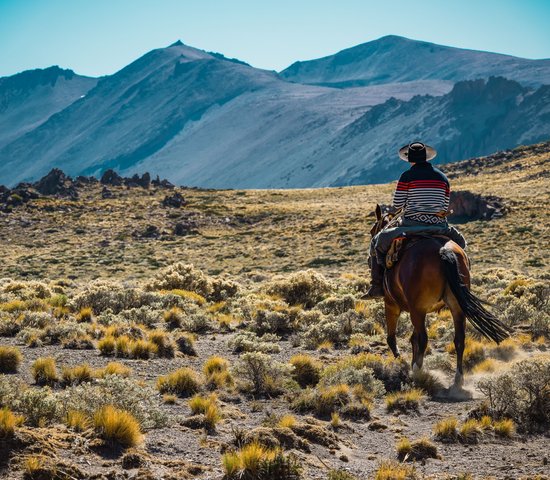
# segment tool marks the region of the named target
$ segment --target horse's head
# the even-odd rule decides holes
[[[381,206],[377,204],[375,211],[376,220],[372,227],[370,231],[371,236],[375,236],[378,233],[391,221],[394,216],[395,215],[390,213],[382,214]]]

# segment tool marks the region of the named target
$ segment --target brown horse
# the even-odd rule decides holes
[[[396,332],[398,317],[402,311],[409,311],[414,330],[411,339],[413,355],[412,362],[413,371],[421,369],[428,340],[425,322],[426,313],[437,311],[446,306],[450,309],[453,318],[455,333],[454,338],[457,360],[455,379],[455,385],[460,388],[463,383],[463,357],[465,338],[465,323],[466,317],[479,332],[498,343],[509,336],[508,328],[482,306],[481,301],[470,292],[470,283],[469,260],[463,249],[453,241],[440,237],[421,236],[405,249],[398,263],[384,273],[384,296],[387,333],[387,342],[395,357],[400,356],[396,341]],[[393,218],[391,214],[382,215],[381,208],[377,204],[376,211],[376,221],[370,232],[373,236],[382,230]]]

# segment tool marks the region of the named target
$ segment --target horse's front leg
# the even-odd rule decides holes
[[[396,333],[398,321],[399,316],[401,312],[401,308],[393,302],[385,298],[385,314],[387,334],[387,342],[389,347],[396,358],[398,358],[400,355],[396,340]]]

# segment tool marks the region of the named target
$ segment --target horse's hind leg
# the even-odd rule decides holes
[[[400,315],[401,311],[400,307],[396,304],[385,299],[385,313],[387,333],[387,342],[392,352],[396,358],[400,356],[399,350],[396,341],[396,333],[399,315]]]
[[[457,364],[455,376],[455,384],[458,388],[463,386],[463,354],[465,346],[465,316],[459,306],[454,306],[451,310],[454,323],[454,328],[455,332],[454,337],[454,342],[457,360]]]
[[[413,333],[411,336],[411,341],[413,353],[412,366],[413,372],[422,368],[424,355],[427,347],[428,339],[425,322],[426,312],[418,310],[411,310],[411,319],[414,329]]]

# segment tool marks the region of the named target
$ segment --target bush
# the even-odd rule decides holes
[[[16,373],[19,366],[22,360],[22,355],[19,349],[15,347],[0,347],[0,373]]]
[[[237,378],[244,381],[242,388],[256,394],[275,394],[282,393],[285,381],[289,380],[292,371],[292,367],[273,360],[270,356],[259,352],[250,352],[242,355],[234,370]]]
[[[516,363],[511,367],[510,371],[478,382],[478,388],[488,399],[492,416],[496,418],[506,417],[515,421],[519,428],[527,431],[547,429],[550,425],[550,362],[543,358],[534,358]]]
[[[213,290],[208,277],[203,272],[192,265],[180,262],[169,266],[158,272],[154,279],[145,287],[151,290],[173,290],[177,289],[191,291],[199,294],[206,298]]]
[[[0,410],[0,439],[10,438],[14,435],[15,431],[15,427],[19,425],[24,421],[23,417],[16,415],[10,410],[6,407]]]
[[[279,278],[273,281],[265,287],[268,294],[281,296],[290,305],[300,305],[306,308],[311,308],[323,299],[325,295],[329,293],[331,289],[331,285],[324,276],[312,270],[307,270],[294,273],[285,278]]]
[[[278,353],[280,352],[280,346],[278,345],[279,337],[274,334],[267,333],[259,337],[253,332],[247,331],[243,331],[234,336],[230,343],[235,353],[246,352]]]
[[[418,412],[420,403],[424,398],[425,396],[423,391],[418,389],[411,389],[401,392],[397,392],[391,393],[386,396],[386,408],[388,412],[392,412],[397,411],[403,413],[407,413],[410,411]]]
[[[30,388],[23,391],[16,401],[17,410],[24,415],[26,423],[31,426],[43,427],[48,425],[59,418],[60,412],[59,405],[55,395],[51,391],[49,387],[43,388]]]
[[[54,358],[50,357],[43,357],[37,359],[33,364],[31,368],[34,380],[37,385],[47,385],[51,386],[55,384],[58,380],[58,375]]]
[[[289,363],[294,367],[293,374],[292,372],[293,377],[302,388],[309,386],[316,386],[320,379],[321,369],[322,366],[320,362],[310,355],[302,354],[292,356]]]
[[[355,299],[352,295],[348,294],[341,297],[330,297],[318,303],[315,307],[316,309],[320,310],[323,314],[328,315],[328,314],[339,315],[344,313],[355,308]]]
[[[323,372],[321,378],[321,385],[326,386],[345,384],[351,386],[361,386],[365,392],[367,392],[372,396],[382,396],[386,392],[382,382],[376,379],[373,374],[373,370],[367,367],[357,368],[352,365],[338,364],[326,368]]]
[[[197,392],[200,387],[200,383],[196,373],[189,368],[183,367],[167,375],[159,377],[157,381],[157,387],[160,393],[169,393],[176,394],[182,397],[191,395]]]
[[[312,319],[305,317],[308,324],[301,334],[302,342],[305,348],[310,349],[314,349],[324,342],[328,341],[335,345],[340,346],[347,344],[352,332],[352,322],[356,313],[351,311],[338,316],[332,315],[325,316],[314,312],[317,316],[317,321],[310,323]]]
[[[137,445],[141,440],[141,435],[139,422],[128,412],[116,408],[111,405],[106,405],[97,411],[94,416],[94,427],[101,438],[110,443],[115,443],[125,447],[131,447]]]
[[[107,405],[111,405],[118,409],[124,410],[132,414],[139,422],[143,429],[157,428],[166,424],[166,415],[162,412],[159,395],[155,390],[145,384],[136,382],[131,379],[116,375],[108,375],[104,378],[97,379],[94,383],[86,383],[68,388],[57,395],[57,403],[65,415],[69,410],[80,411],[92,418],[96,411]]]
[[[215,373],[223,372],[228,370],[229,364],[228,360],[222,357],[218,356],[209,357],[203,366],[203,373],[208,377]]]
[[[157,344],[149,341],[143,340],[130,341],[129,347],[130,357],[136,359],[148,359],[157,353],[158,349]]]
[[[515,433],[515,425],[513,421],[509,419],[505,419],[493,422],[493,429],[496,435],[503,438],[512,438]]]

